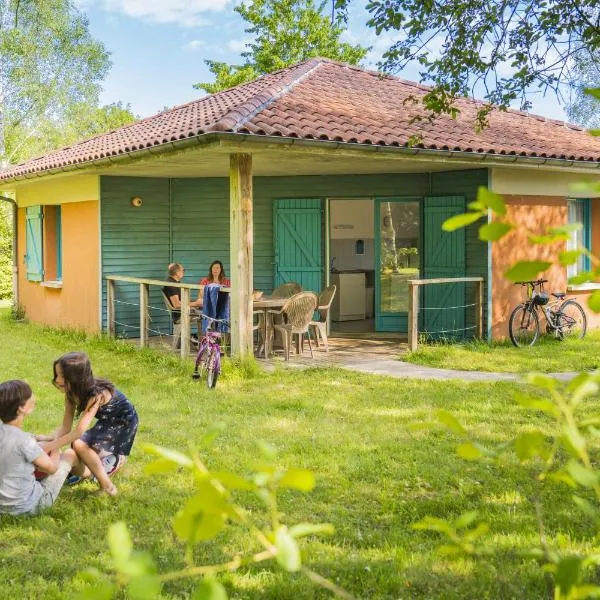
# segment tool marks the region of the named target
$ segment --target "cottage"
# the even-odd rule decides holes
[[[240,352],[249,351],[251,288],[269,291],[282,282],[296,280],[307,289],[318,290],[334,279],[340,288],[335,317],[342,329],[347,320],[370,330],[404,332],[407,327],[407,279],[418,277],[484,277],[484,320],[487,337],[505,337],[507,316],[519,293],[502,274],[515,259],[548,256],[557,247],[532,247],[516,231],[494,245],[478,241],[477,225],[452,233],[441,232],[442,221],[465,210],[481,185],[504,195],[512,218],[534,230],[578,220],[585,226],[576,241],[600,255],[600,198],[576,197],[569,186],[582,180],[600,182],[600,141],[578,127],[517,111],[493,112],[488,129],[476,134],[473,125],[478,104],[466,99],[458,101],[459,118],[441,117],[432,122],[412,119],[419,108],[410,100],[426,93],[427,87],[318,57],[220,93],[208,96],[0,172],[0,193],[15,199],[18,210],[16,266],[19,301],[33,321],[98,331],[106,327],[106,274],[163,279],[167,263],[184,262],[188,282],[199,280],[213,259],[222,259],[232,280],[233,345]],[[117,321],[124,335],[138,319],[136,288],[121,285]],[[424,327],[437,330],[467,328],[468,317],[434,310],[423,313]],[[462,303],[465,286],[432,289],[424,298],[425,307]],[[545,274],[555,289],[566,289],[567,271],[557,266]],[[568,290],[584,302],[591,287]],[[588,268],[584,257],[570,272]]]

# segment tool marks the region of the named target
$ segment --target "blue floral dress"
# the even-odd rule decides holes
[[[102,451],[117,456],[129,456],[137,431],[139,419],[134,407],[121,391],[115,390],[113,397],[98,409],[96,416],[97,421],[94,426],[86,431],[81,438],[86,444],[98,452]]]

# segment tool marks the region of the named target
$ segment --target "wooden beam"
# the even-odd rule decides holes
[[[139,289],[140,287],[140,347],[147,347],[149,340],[148,336],[149,316],[148,306],[149,304],[149,284],[140,284]]]
[[[476,309],[476,336],[479,340],[483,338],[483,314],[484,292],[484,282],[482,278],[477,284]]]
[[[230,257],[232,285],[230,298],[231,328],[231,355],[243,356],[252,354],[252,302],[253,280],[253,199],[252,176],[252,156],[248,154],[230,154]]]
[[[107,330],[109,337],[115,337],[115,283],[111,280],[107,280]]]
[[[190,294],[189,289],[183,288],[181,290],[181,341],[180,339],[181,347],[181,358],[184,359],[189,355],[190,343],[190,325],[191,321],[190,316]]]
[[[105,275],[105,279],[111,281],[115,281],[131,283],[144,284],[152,285],[162,287],[166,286],[179,288],[183,289],[184,288],[191,290],[199,290],[205,287],[198,284],[182,283],[177,282],[133,277],[117,275]],[[229,292],[230,288],[222,286],[219,291]]]
[[[408,311],[408,343],[409,349],[412,353],[417,349],[418,343],[418,325],[419,303],[419,285],[416,285],[414,281],[408,281],[409,302]]]
[[[478,282],[483,281],[483,277],[456,277],[454,278],[444,278],[426,279],[408,280],[407,283],[410,284],[420,285],[439,284],[453,283],[472,282]]]

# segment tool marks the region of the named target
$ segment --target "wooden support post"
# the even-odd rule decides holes
[[[189,355],[190,337],[190,290],[186,288],[181,288],[181,342],[181,358],[184,359]]]
[[[419,303],[419,285],[409,280],[408,285],[409,296],[408,317],[408,341],[409,349],[412,353],[417,349],[418,343],[418,325]]]
[[[253,280],[253,199],[252,176],[252,156],[248,154],[230,154],[230,262],[232,286],[230,300],[231,326],[231,354],[241,356],[252,355],[252,302]]]
[[[479,340],[483,338],[483,314],[484,292],[484,282],[482,278],[477,284],[476,311],[476,336]]]
[[[149,341],[148,337],[149,315],[148,311],[149,301],[149,284],[140,284],[140,347],[147,347]]]
[[[107,280],[107,332],[110,337],[115,337],[115,282],[112,280]]]

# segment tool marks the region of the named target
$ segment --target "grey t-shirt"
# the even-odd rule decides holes
[[[5,424],[0,422],[0,512],[14,514],[20,514],[32,511],[37,505],[44,489],[35,479],[33,462],[42,454],[43,450],[31,435],[14,426]]]

